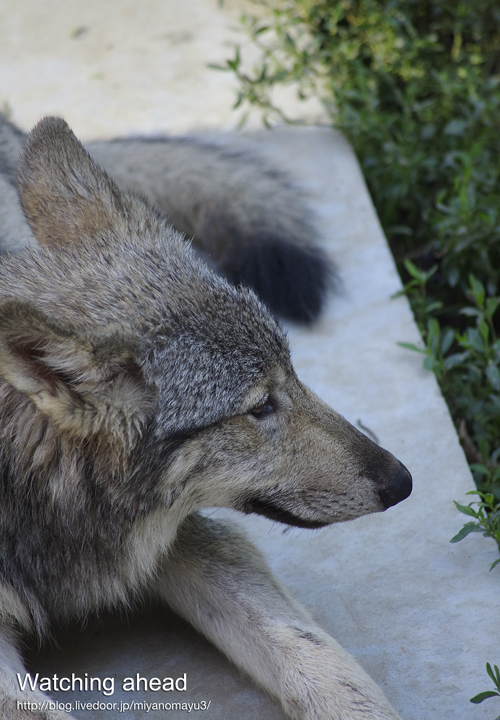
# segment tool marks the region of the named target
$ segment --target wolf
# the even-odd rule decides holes
[[[146,197],[169,183],[154,175],[146,183],[147,163],[136,171],[140,187],[126,190],[109,177],[60,118],[44,118],[26,138],[4,119],[1,149],[5,184],[3,233],[17,252],[7,252],[0,264],[0,448],[3,497],[0,512],[0,716],[9,720],[59,720],[70,716],[43,706],[44,694],[19,685],[17,674],[25,676],[19,646],[26,633],[47,639],[56,626],[111,608],[129,607],[145,596],[160,600],[193,625],[282,706],[287,716],[296,720],[395,720],[398,716],[371,678],[308,614],[273,577],[262,556],[233,524],[202,515],[202,508],[218,506],[261,515],[296,527],[317,528],[384,510],[404,500],[411,491],[411,474],[397,459],[354,428],[299,381],[292,366],[286,337],[274,315],[241,277],[235,286],[201,259],[164,214],[168,211],[177,226],[198,236],[230,275],[238,265],[237,245],[249,259],[253,242],[259,258],[278,258],[284,235],[295,222],[285,207],[275,211],[289,217],[273,238],[255,202],[250,217],[215,201],[211,186],[203,197],[189,198],[189,178],[181,194],[186,200],[175,211],[166,198],[152,206]],[[300,251],[319,267],[322,255],[299,238],[302,220],[290,232],[292,249],[283,267]],[[206,168],[222,152],[181,140],[172,153],[184,148]],[[112,165],[121,153],[127,161],[126,140],[93,148]],[[231,197],[230,172],[245,174],[236,158],[226,158],[227,188]],[[299,315],[309,318],[315,311],[298,299]],[[133,177],[135,159],[123,175]],[[140,143],[132,140],[136,161]],[[153,140],[146,152],[158,153]],[[266,236],[274,249],[263,250]],[[234,201],[250,204],[235,192]],[[257,240],[249,239],[254,224]]]

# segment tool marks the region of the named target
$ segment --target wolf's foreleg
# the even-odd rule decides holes
[[[16,644],[16,634],[9,625],[0,625],[0,717],[4,720],[64,720],[72,720],[73,716],[66,712],[57,709],[58,703],[52,700],[37,689],[31,689],[29,680]]]
[[[398,716],[373,681],[341,647],[315,624],[307,613],[273,577],[260,553],[229,524],[193,515],[184,523],[172,552],[164,562],[158,582],[159,593],[175,611],[193,624],[256,682],[280,700],[287,714],[296,720],[397,720]]]

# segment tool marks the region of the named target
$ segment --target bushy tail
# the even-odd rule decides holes
[[[303,194],[288,181],[286,176],[265,166],[260,159],[192,139],[153,139],[129,139],[88,145],[88,150],[119,184],[152,200],[160,212],[166,215],[175,227],[194,239],[194,243],[205,251],[231,282],[252,287],[274,313],[284,318],[310,323],[320,314],[333,274],[333,268],[318,243],[317,233]]]
[[[34,239],[20,206],[17,189],[17,166],[26,136],[11,123],[4,115],[0,113],[0,255],[10,252],[16,252],[28,245],[35,243]]]
[[[7,181],[13,186],[17,186],[17,167],[19,159],[26,137],[27,136],[11,123],[4,114],[0,113],[0,173],[3,179]]]
[[[318,243],[317,233],[303,194],[287,180],[285,175],[269,168],[259,159],[245,153],[232,152],[218,146],[191,139],[173,138],[128,139],[88,144],[89,151],[118,184],[149,199],[174,226],[195,242],[231,282],[251,287],[277,316],[302,322],[311,322],[319,316],[334,274],[332,266]],[[26,136],[0,114],[0,252],[15,251],[35,241],[24,218],[17,198],[17,162]]]

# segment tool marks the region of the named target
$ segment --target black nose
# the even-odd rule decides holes
[[[391,477],[386,477],[384,485],[379,492],[385,508],[386,509],[397,504],[408,497],[412,490],[412,478],[406,467],[398,461],[398,465]]]

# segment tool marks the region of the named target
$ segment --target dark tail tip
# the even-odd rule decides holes
[[[302,247],[279,238],[265,238],[242,247],[228,259],[222,268],[229,280],[236,285],[240,284],[252,288],[275,315],[285,319],[306,323],[310,323],[317,319],[323,309],[328,291],[333,284],[335,273],[333,265],[328,259],[322,249],[315,247]]]

